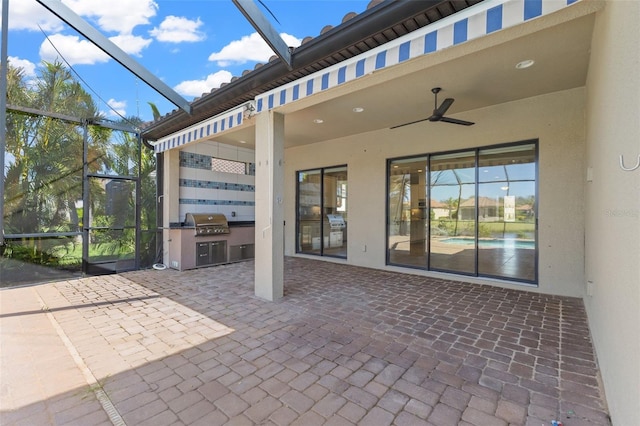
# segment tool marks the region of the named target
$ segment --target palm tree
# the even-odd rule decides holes
[[[160,119],[161,117],[161,115],[157,106],[152,102],[148,102],[148,104],[150,107],[151,108],[154,121]]]
[[[448,199],[443,202],[447,206],[449,219],[451,219],[454,211],[457,213],[459,202],[461,200],[451,197],[448,198]]]
[[[69,116],[76,120],[67,120],[41,115],[10,111],[7,116],[7,128],[5,182],[5,223],[8,234],[76,232],[82,229],[80,215],[75,203],[83,198],[84,163],[83,156],[85,137],[87,141],[87,165],[89,173],[140,177],[142,229],[152,230],[155,236],[156,220],[155,156],[152,150],[141,149],[139,137],[133,132],[117,131],[89,123],[103,120],[95,103],[65,66],[58,62],[44,63],[33,82],[28,82],[22,69],[8,67],[8,101],[10,105]],[[136,202],[132,185],[127,186],[127,207],[109,212],[104,183],[110,179],[92,178],[87,180],[89,187],[89,202],[83,206],[86,212],[90,212],[91,221],[85,225],[110,227],[116,222],[126,221],[127,226],[135,225],[135,212]],[[122,235],[98,232],[89,236],[92,246],[103,240],[111,245]],[[24,239],[22,246],[31,245],[34,253],[44,253],[46,249],[42,244],[43,239]],[[138,127],[141,123],[140,118],[129,118],[125,120],[129,126]],[[161,116],[156,106],[150,102],[155,119]],[[133,232],[126,232],[134,243]],[[77,119],[89,122],[78,124]]]
[[[75,205],[76,201],[82,198],[83,165],[83,129],[78,124],[46,116],[10,112],[8,116],[6,146],[7,159],[5,185],[5,221],[7,232],[20,234],[79,231],[80,221]],[[89,95],[62,64],[44,62],[34,83],[28,84],[22,71],[14,68],[8,68],[8,104],[86,119],[99,119],[98,108]],[[104,149],[97,143],[94,154],[94,168],[104,155]]]

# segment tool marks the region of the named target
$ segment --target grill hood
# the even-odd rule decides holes
[[[230,232],[229,229],[228,222],[225,215],[220,213],[186,213],[184,223],[184,227],[194,227],[197,235],[225,234]]]

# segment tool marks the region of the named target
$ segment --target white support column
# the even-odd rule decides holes
[[[164,160],[163,185],[163,250],[163,262],[166,266],[170,266],[170,248],[171,242],[170,237],[169,226],[171,222],[179,222],[179,181],[180,175],[179,168],[180,164],[179,159],[179,149],[172,149],[164,152],[163,156]]]
[[[256,116],[256,142],[255,157],[256,161],[255,196],[255,292],[256,296],[271,301],[275,301],[283,296],[284,245],[284,209],[283,205],[284,189],[284,115],[271,111],[267,111]]]

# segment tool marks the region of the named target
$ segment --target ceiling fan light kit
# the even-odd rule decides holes
[[[476,123],[472,122],[446,117],[444,115],[454,102],[454,98],[446,98],[439,107],[438,105],[437,98],[438,94],[442,89],[439,87],[435,87],[431,89],[431,90],[435,97],[434,104],[434,108],[433,112],[431,116],[427,118],[391,127],[393,129],[420,122],[429,120],[427,121],[435,122],[440,121],[448,123],[469,126]]]

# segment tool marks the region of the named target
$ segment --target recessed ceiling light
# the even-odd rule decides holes
[[[531,67],[533,64],[534,66],[535,61],[531,59],[526,59],[528,60],[524,60],[516,64],[515,67],[517,69],[525,69]]]
[[[324,122],[324,120],[320,119],[315,119],[312,121],[316,124],[320,124]]]
[[[360,107],[354,107],[352,112],[359,113],[364,111],[364,108]]]

